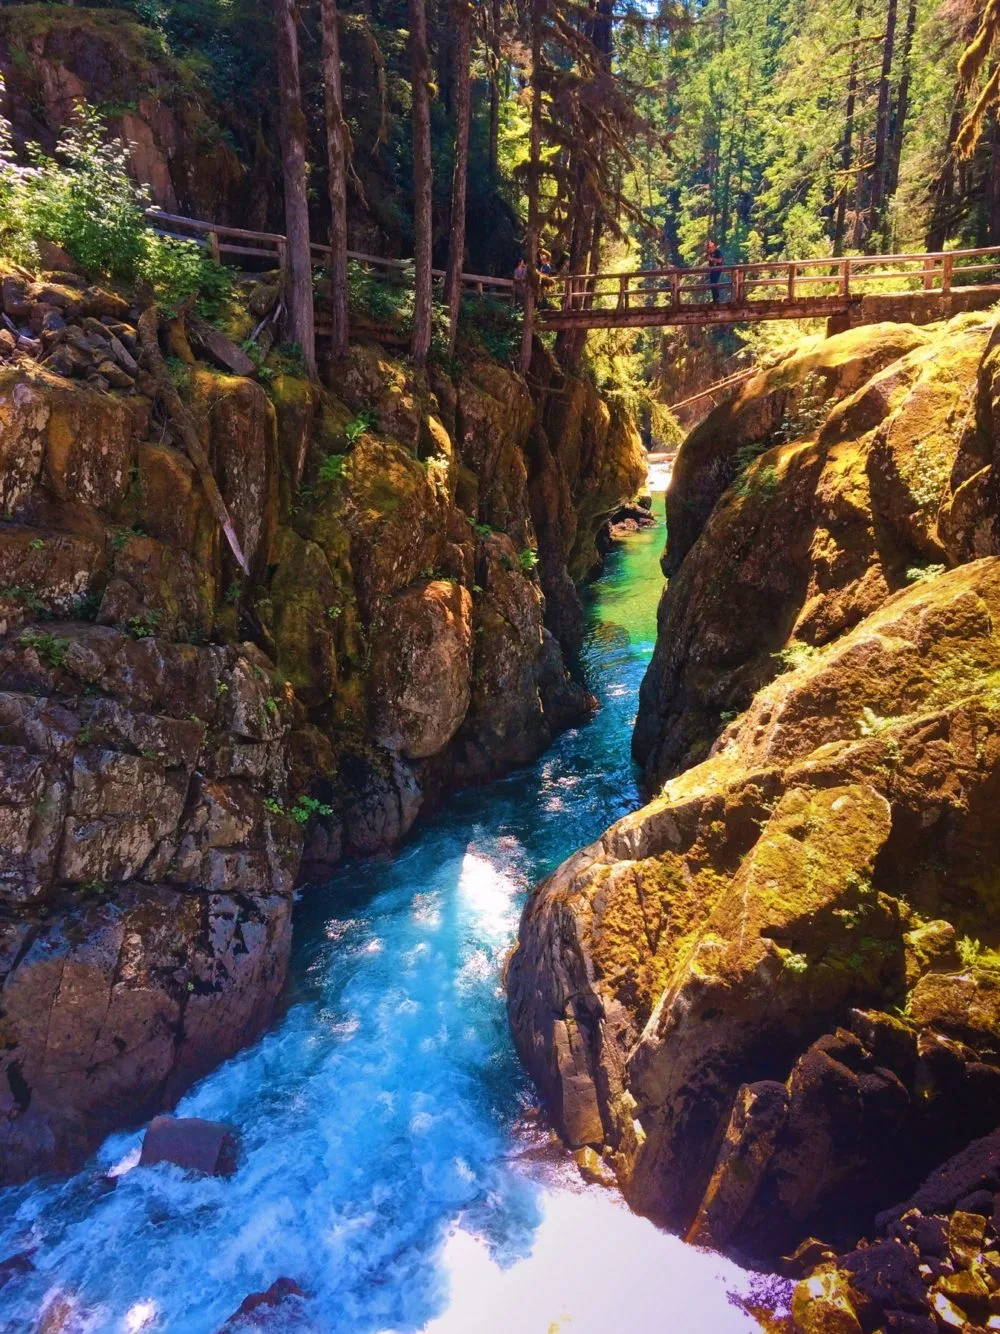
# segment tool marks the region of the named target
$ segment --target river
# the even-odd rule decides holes
[[[453,797],[393,859],[346,866],[328,883],[300,894],[287,1009],[262,1040],[203,1080],[182,1102],[178,1112],[228,1121],[241,1132],[242,1164],[230,1180],[185,1178],[173,1167],[134,1170],[141,1134],[113,1135],[84,1170],[68,1180],[37,1182],[0,1194],[0,1258],[34,1245],[36,1269],[0,1291],[0,1330],[31,1330],[40,1308],[68,1300],[77,1313],[61,1330],[214,1334],[247,1294],[289,1275],[310,1294],[280,1328],[355,1334],[426,1330],[439,1334],[603,1334],[618,1331],[733,1334],[759,1327],[732,1299],[750,1286],[750,1277],[722,1258],[694,1250],[626,1211],[615,1192],[584,1184],[531,1119],[533,1092],[518,1065],[507,1028],[500,973],[528,886],[640,801],[628,749],[639,684],[653,647],[663,527],[630,536],[590,591],[583,668],[601,707],[587,724],[563,734],[535,766]],[[101,1187],[109,1169],[118,1175],[115,1191]]]

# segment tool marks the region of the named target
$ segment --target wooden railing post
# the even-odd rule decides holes
[[[948,293],[951,288],[951,283],[953,271],[953,258],[950,254],[944,256],[941,263],[941,287],[942,293]]]
[[[795,296],[796,265],[793,261],[788,267],[787,280],[787,298],[790,302],[794,300]]]
[[[740,267],[731,269],[731,287],[730,300],[733,305],[742,305],[744,301],[744,270]]]
[[[850,292],[850,260],[846,257],[842,262],[840,272],[840,281],[839,290],[842,297],[848,297]]]
[[[679,308],[681,303],[680,276],[678,270],[673,269],[670,273],[671,307],[675,309]]]
[[[220,245],[218,235],[214,232],[209,232],[207,238],[210,251],[213,261],[217,264],[221,263]]]
[[[922,276],[922,285],[924,290],[931,290],[934,285],[934,276],[938,260],[934,258],[929,258],[925,261]]]
[[[629,307],[629,292],[628,288],[629,282],[629,274],[622,274],[619,278],[619,289],[617,305],[617,309],[626,311]]]

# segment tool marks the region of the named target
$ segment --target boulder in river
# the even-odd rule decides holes
[[[282,1277],[274,1281],[266,1290],[250,1294],[220,1329],[219,1334],[236,1334],[240,1331],[283,1326],[290,1309],[306,1295],[300,1285],[290,1278]]]
[[[156,1116],[150,1123],[145,1134],[139,1166],[153,1166],[167,1161],[185,1170],[206,1175],[223,1176],[230,1175],[236,1170],[238,1146],[236,1132],[227,1125],[199,1118],[187,1117]]]

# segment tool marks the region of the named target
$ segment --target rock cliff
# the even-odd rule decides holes
[[[645,681],[635,743],[657,795],[534,889],[507,976],[511,1022],[520,1052],[568,1144],[602,1150],[634,1207],[700,1241],[773,1263],[813,1232],[843,1247],[871,1228],[875,1211],[907,1196],[929,1170],[1000,1120],[997,873],[1000,831],[993,815],[1000,778],[1000,548],[996,532],[1000,339],[980,316],[926,329],[876,327],[833,337],[760,376],[694,432],[682,449],[667,512],[687,517],[671,530],[656,652]]]
[[[491,362],[468,360],[453,380],[436,368],[431,382],[373,346],[355,346],[332,391],[283,373],[262,383],[195,362],[177,328],[162,331],[173,352],[172,373],[191,412],[251,571],[245,579],[227,548],[181,437],[149,396],[129,303],[65,273],[39,281],[11,271],[2,282],[6,330],[0,350],[0,1182],[71,1166],[108,1131],[168,1105],[195,1079],[257,1034],[270,1017],[286,976],[292,887],[340,859],[390,849],[444,790],[534,758],[557,730],[588,709],[549,628],[537,564],[571,602],[570,552],[585,549],[607,511],[638,488],[645,472],[635,429],[604,414],[597,434],[578,417],[555,428],[519,378]],[[537,537],[531,513],[553,483],[568,505]]]

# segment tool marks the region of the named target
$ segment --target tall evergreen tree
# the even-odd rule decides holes
[[[331,255],[332,355],[335,360],[346,357],[348,350],[348,259],[347,187],[348,131],[344,119],[338,12],[336,0],[322,0],[322,57],[327,139],[329,190],[331,217]]]
[[[430,118],[430,70],[427,34],[425,0],[410,0],[410,28],[409,41],[412,93],[412,134],[413,156],[415,295],[410,355],[417,366],[425,363],[430,347],[432,332],[432,200],[433,182]]]
[[[454,353],[457,338],[466,229],[466,207],[471,97],[472,7],[468,0],[454,0],[451,9],[454,26],[454,114],[455,134],[449,241],[445,287],[445,298],[449,321],[448,343],[450,355]]]

